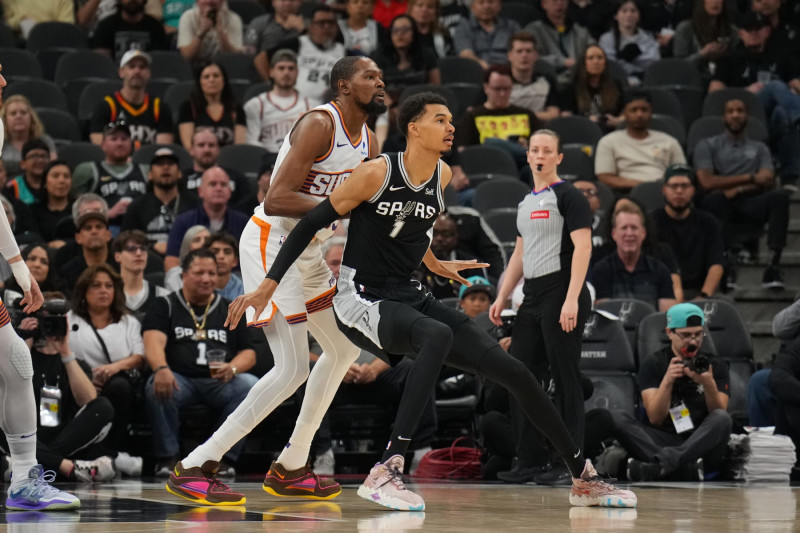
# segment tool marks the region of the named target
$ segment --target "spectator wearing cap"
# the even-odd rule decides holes
[[[480,314],[488,311],[490,306],[494,299],[495,293],[494,287],[484,278],[480,276],[473,276],[467,279],[472,285],[462,285],[459,291],[459,304],[464,313],[473,319]]]
[[[145,12],[145,0],[119,0],[117,12],[105,18],[99,22],[94,32],[91,44],[92,48],[96,49],[118,60],[130,51],[160,50],[168,48],[168,41],[162,24],[156,19]]]
[[[194,63],[209,60],[219,53],[226,52],[240,52],[243,48],[243,25],[240,16],[228,8],[227,3],[222,0],[197,0],[195,6],[182,14],[179,21],[177,36],[177,46],[181,54],[186,60]]]
[[[97,104],[90,121],[90,140],[97,145],[102,145],[104,128],[109,124],[122,121],[127,123],[135,149],[145,144],[170,144],[174,140],[172,115],[168,106],[158,98],[146,92],[151,75],[150,65],[152,60],[148,53],[137,50],[131,50],[124,53],[120,62],[119,75],[123,83],[122,88],[107,96]]]
[[[109,248],[112,237],[108,227],[107,209],[95,209],[84,211],[75,218],[75,223],[77,230],[75,234],[75,241],[80,248],[79,253],[61,267],[60,274],[67,287],[73,287],[82,273],[90,266],[102,265],[113,261]],[[114,270],[119,267],[114,261]]]
[[[721,226],[714,216],[704,211],[696,209],[693,202],[696,190],[696,178],[692,167],[678,164],[670,166],[665,173],[662,191],[665,203],[664,207],[651,212],[657,239],[669,245],[678,262],[685,300],[711,297],[716,290],[723,275],[723,240]]]
[[[521,29],[518,22],[500,15],[502,0],[480,0],[472,3],[470,8],[471,12],[468,18],[462,19],[454,31],[454,46],[459,56],[475,60],[486,70],[491,64],[508,63],[507,53],[509,41],[512,35]]]
[[[652,107],[649,94],[641,90],[632,90],[626,94],[623,114],[625,121],[625,129],[611,132],[601,138],[596,147],[595,164],[595,173],[599,180],[617,192],[625,192],[642,182],[651,182],[660,180],[669,165],[686,162],[683,151],[677,140],[668,134],[650,129],[650,123],[652,116]]]
[[[205,171],[217,165],[221,149],[219,139],[212,129],[204,125],[195,129],[191,137],[189,152],[193,159],[191,168],[182,169],[182,187],[196,197],[202,180],[202,176]],[[233,169],[224,167],[231,181],[231,204],[241,201],[240,193],[246,191],[251,188],[245,176]]]
[[[220,167],[214,166],[204,172],[198,192],[201,203],[197,208],[177,216],[169,233],[164,268],[165,272],[180,264],[179,256],[180,248],[184,235],[189,228],[196,225],[206,226],[212,233],[222,230],[230,234],[238,241],[248,220],[248,216],[227,206],[231,196],[231,181],[226,171]]]
[[[72,187],[73,193],[95,192],[102,197],[110,207],[108,215],[110,226],[120,226],[122,218],[131,202],[145,194],[147,186],[146,170],[144,166],[134,164],[130,160],[133,149],[129,125],[124,119],[105,125],[103,129],[101,147],[105,155],[104,161],[88,161],[81,163],[76,167]]]
[[[786,245],[789,220],[789,192],[785,189],[776,189],[774,182],[775,175],[769,150],[764,143],[747,138],[745,128],[748,118],[747,108],[742,100],[732,99],[725,103],[723,120],[725,129],[723,133],[700,141],[695,149],[694,160],[699,184],[705,192],[699,206],[715,215],[723,227],[726,250],[732,250],[731,222],[745,220],[760,225],[767,225],[767,244],[770,250],[768,265],[761,280],[765,288],[782,288],[784,284],[779,267],[782,251]],[[735,288],[735,281],[729,271],[727,283],[730,288]]]
[[[614,435],[631,456],[628,462],[628,478],[632,481],[651,481],[666,478],[702,481],[705,471],[719,472],[733,424],[727,410],[729,399],[729,371],[726,363],[702,350],[704,331],[704,313],[698,306],[690,303],[673,305],[667,312],[666,333],[670,342],[668,346],[644,359],[640,366],[638,378],[646,419],[640,422],[628,411],[616,411],[612,413],[615,424]],[[704,368],[695,366],[702,357],[710,364]]]
[[[246,143],[261,146],[273,153],[277,153],[295,121],[304,113],[314,107],[315,103],[300,94],[295,87],[298,75],[297,54],[290,50],[284,49],[273,52],[269,73],[272,84],[271,90],[260,94],[247,101],[244,106],[247,126]]]
[[[17,199],[27,205],[31,205],[37,202],[39,197],[44,178],[44,171],[51,158],[49,147],[43,139],[39,138],[29,139],[23,146],[21,153],[20,167],[22,174],[16,177],[6,185],[7,194]]]
[[[800,123],[800,70],[794,56],[785,50],[767,46],[773,30],[767,19],[758,13],[752,12],[745,17],[738,31],[742,46],[730,54],[720,58],[709,88],[709,93],[728,87],[744,88],[757,96],[766,114],[771,140],[777,151],[777,159],[781,168],[781,183],[793,191],[797,190],[796,182],[800,174],[800,151],[796,150],[800,143],[800,132],[797,127]]]
[[[122,231],[139,230],[145,233],[154,250],[160,254],[165,254],[167,249],[167,240],[174,221],[177,216],[196,207],[200,203],[195,194],[180,188],[181,172],[179,166],[179,159],[171,149],[165,147],[156,151],[151,159],[148,174],[148,182],[145,194],[132,202],[126,212],[121,225]],[[212,138],[217,139],[211,134]]]

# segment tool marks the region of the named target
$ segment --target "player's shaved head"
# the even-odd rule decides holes
[[[364,56],[347,56],[337,61],[331,69],[330,78],[330,87],[335,96],[339,94],[339,81],[343,80],[346,81],[350,81],[359,69],[359,63],[363,61],[371,61],[370,59]]]

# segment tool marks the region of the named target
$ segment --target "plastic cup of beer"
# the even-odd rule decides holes
[[[225,360],[227,355],[227,351],[220,349],[209,350],[206,354],[206,356],[208,363],[210,374],[213,378],[219,368],[225,364]]]

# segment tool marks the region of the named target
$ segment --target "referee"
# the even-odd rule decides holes
[[[517,218],[518,237],[502,285],[490,310],[490,318],[497,325],[501,324],[501,312],[521,276],[525,278],[523,287],[524,299],[518,310],[512,333],[511,353],[531,370],[539,380],[547,382],[547,369],[555,385],[555,403],[574,441],[579,444],[584,442],[584,403],[579,366],[583,328],[591,307],[590,297],[585,283],[592,247],[591,237],[592,213],[586,197],[571,184],[559,179],[556,168],[563,158],[560,139],[554,131],[542,129],[535,132],[531,139],[527,158],[534,177],[534,190],[519,204]],[[541,449],[542,439],[522,413],[518,402],[514,401],[511,408],[512,420],[518,460],[515,469],[505,475],[506,481],[521,482],[530,481],[545,465],[533,463],[538,459],[532,450]],[[569,481],[569,473],[559,471],[551,481]]]

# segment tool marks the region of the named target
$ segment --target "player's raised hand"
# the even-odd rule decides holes
[[[471,286],[471,284],[468,280],[461,276],[459,272],[464,270],[489,267],[489,263],[480,263],[476,260],[439,261],[437,261],[438,265],[437,270],[431,269],[435,274],[449,278],[457,281],[467,286]]]
[[[224,326],[232,330],[236,328],[241,318],[249,307],[255,308],[255,320],[257,320],[266,307],[274,292],[278,285],[273,279],[265,278],[256,290],[246,294],[238,296],[229,306],[228,313],[225,321]]]

